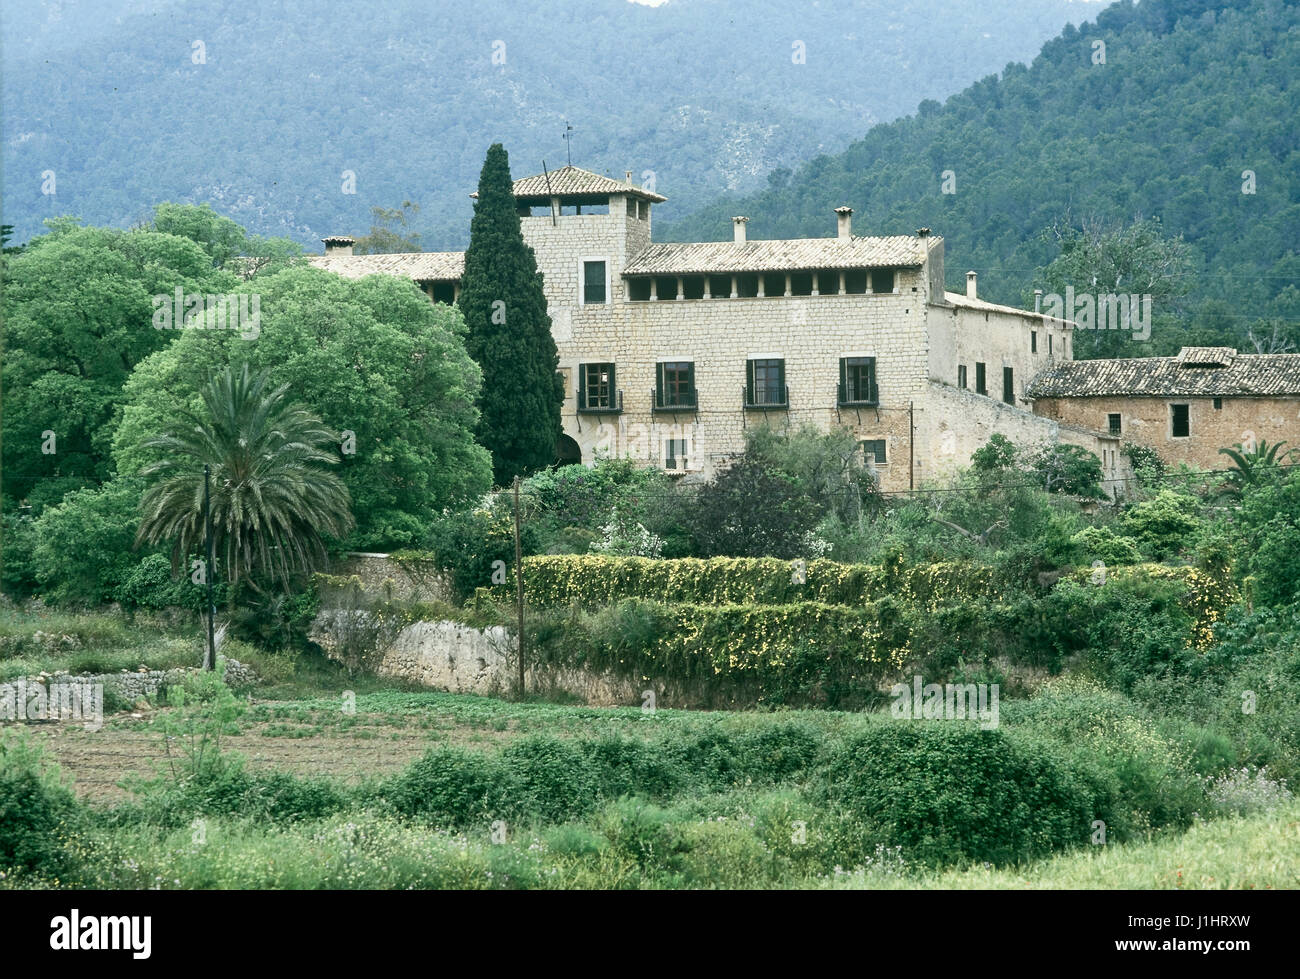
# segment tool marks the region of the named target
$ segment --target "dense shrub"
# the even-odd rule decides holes
[[[441,747],[430,751],[384,784],[380,794],[398,812],[404,815],[420,816],[431,821],[460,826],[500,818],[512,810],[509,800],[514,797],[513,786],[509,783],[506,770],[496,757]]]
[[[1002,732],[944,721],[880,723],[847,740],[822,768],[819,793],[826,802],[847,807],[862,820],[864,855],[878,844],[901,846],[908,859],[934,865],[966,861],[1012,863],[1087,841],[1093,814],[1092,795],[1055,756],[1022,744]]]
[[[57,875],[68,865],[63,840],[75,811],[72,793],[60,782],[57,771],[45,762],[39,751],[14,735],[0,736],[0,872],[24,871],[45,876]]]
[[[1195,547],[1204,526],[1199,516],[1201,504],[1196,498],[1164,489],[1150,499],[1136,504],[1126,511],[1120,521],[1120,529],[1124,535],[1133,538],[1144,556],[1153,561],[1162,561]]]
[[[501,763],[514,790],[511,796],[509,814],[523,814],[530,818],[550,822],[557,822],[584,814],[594,803],[593,785],[584,752],[574,745],[552,737],[532,736],[512,742],[501,754]]]

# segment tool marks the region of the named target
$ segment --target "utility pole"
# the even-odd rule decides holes
[[[206,557],[205,578],[207,591],[208,619],[208,647],[205,659],[205,669],[216,670],[215,634],[214,629],[215,607],[213,595],[213,580],[214,572],[211,510],[210,503],[210,465],[204,464],[204,496]]]
[[[521,701],[525,694],[525,648],[522,555],[520,528],[520,477],[516,475],[513,482],[514,504],[514,531],[516,566],[516,592],[518,631],[518,670],[519,694]]]

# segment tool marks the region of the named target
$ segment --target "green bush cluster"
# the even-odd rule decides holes
[[[0,737],[0,874],[31,873],[47,877],[56,876],[66,868],[68,860],[65,844],[76,809],[71,791],[60,781],[57,769],[50,765],[38,750],[13,734]]]

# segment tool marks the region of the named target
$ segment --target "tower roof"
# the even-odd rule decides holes
[[[626,181],[620,181],[569,165],[552,171],[515,180],[513,184],[513,194],[518,199],[547,203],[551,196],[603,196],[617,194],[624,194],[655,202],[665,202],[667,198]],[[470,197],[477,198],[476,192]]]

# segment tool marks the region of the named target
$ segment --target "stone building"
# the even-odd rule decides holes
[[[1125,440],[1152,448],[1169,464],[1185,463],[1198,470],[1224,469],[1232,463],[1217,450],[1239,444],[1250,448],[1261,442],[1288,442],[1290,448],[1300,448],[1300,354],[1244,354],[1227,347],[1184,347],[1176,357],[1068,361],[1054,364],[1033,379],[1027,392],[1036,413],[1068,425],[1099,428]]]
[[[686,476],[707,476],[744,446],[744,432],[752,426],[845,425],[853,431],[886,491],[908,490],[962,465],[996,431],[1020,443],[1070,442],[1098,454],[1113,488],[1127,477],[1118,437],[1094,426],[1036,416],[1028,408],[1026,387],[1033,376],[1071,357],[1071,323],[980,299],[972,272],[964,294],[944,291],[944,242],[925,228],[910,236],[864,236],[853,233],[851,208],[834,208],[833,237],[789,240],[748,240],[745,217],[734,217],[731,242],[654,243],[651,234],[653,206],[667,199],[648,189],[570,166],[514,182],[524,238],[536,253],[565,381],[561,459],[588,463],[601,455],[631,456]],[[462,252],[352,256],[350,238],[325,238],[326,252],[313,263],[348,277],[390,273],[411,278],[435,301],[455,302],[463,269]]]

